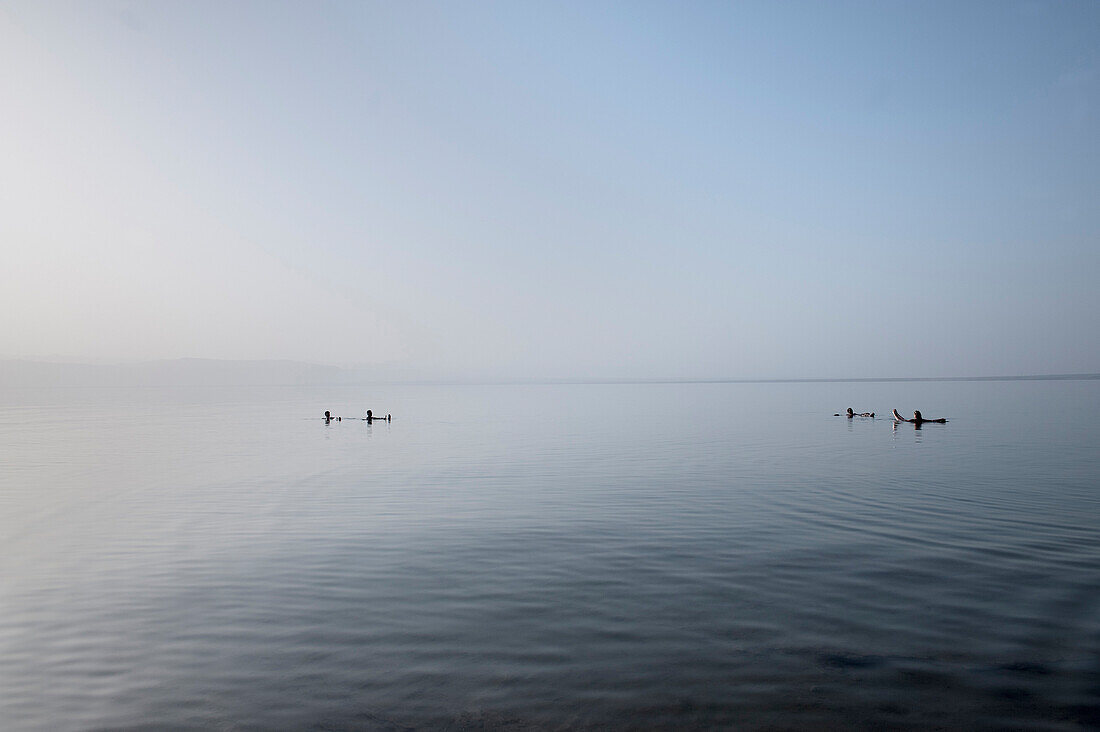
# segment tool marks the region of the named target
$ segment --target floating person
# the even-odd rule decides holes
[[[912,419],[907,419],[900,415],[896,408],[893,411],[893,417],[895,421],[914,423],[914,424],[919,425],[926,422],[931,423],[945,423],[947,422],[946,418],[927,419],[922,416],[919,410],[914,410],[914,415]]]
[[[372,410],[368,409],[366,412],[365,422],[371,423],[375,420],[384,421],[391,421],[391,417],[390,413],[385,416],[374,417]]]
[[[324,417],[326,424],[327,424],[334,420],[341,421],[342,418],[338,416],[334,417],[331,415],[329,410],[325,410]]]
[[[857,417],[867,417],[874,418],[876,413],[872,412],[854,413],[854,411],[850,406],[846,411],[845,416],[849,418]],[[841,416],[839,413],[838,414],[834,414],[834,416]]]

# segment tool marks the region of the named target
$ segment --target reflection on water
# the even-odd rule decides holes
[[[0,717],[10,729],[158,728],[390,728],[883,727],[1033,727],[1071,729],[1100,724],[1100,544],[1095,433],[1057,416],[1098,406],[1099,381],[1022,383],[587,385],[225,391],[208,389],[23,392],[5,394],[0,430],[7,451],[0,469]],[[838,406],[858,402],[872,408],[904,400],[955,415],[947,425],[833,419]],[[361,414],[370,403],[392,405],[393,423],[321,420],[320,413]]]

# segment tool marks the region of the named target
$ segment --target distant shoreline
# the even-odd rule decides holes
[[[717,378],[710,379],[700,378],[605,379],[554,379],[523,381],[514,381],[506,383],[542,383],[612,384],[681,383],[685,384],[730,383],[760,384],[769,383],[866,383],[889,382],[971,382],[994,381],[1059,381],[1096,380],[1100,379],[1100,373],[1088,373],[1084,374],[1065,374],[1002,376],[959,376],[937,377],[859,377],[837,378]],[[484,382],[488,383],[504,383],[506,382]]]
[[[240,361],[193,359],[179,359],[123,364],[89,364],[18,360],[0,360],[0,387],[84,387],[204,386],[363,386],[384,384],[425,385],[484,385],[623,384],[765,384],[955,382],[1064,381],[1100,380],[1100,373],[972,376],[910,377],[787,378],[579,377],[560,378],[536,377],[458,377],[434,376],[392,364],[381,367],[346,367],[289,361]]]

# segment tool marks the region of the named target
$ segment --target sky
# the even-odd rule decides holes
[[[340,365],[365,364],[458,378],[828,378],[1100,373],[1100,2],[622,2],[0,2],[0,358],[53,358],[102,362],[176,358],[289,359]]]

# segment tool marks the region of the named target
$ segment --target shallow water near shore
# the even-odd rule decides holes
[[[1100,380],[1073,381],[712,384],[411,385],[258,388],[0,389],[0,708],[4,729],[502,729],[927,727],[1072,729],[1100,725],[1100,436],[1088,416],[1100,409]],[[918,428],[883,418],[893,408],[951,420]],[[394,415],[392,422],[322,421],[323,411],[358,417],[367,408]],[[881,415],[875,420],[832,416],[849,406]]]

